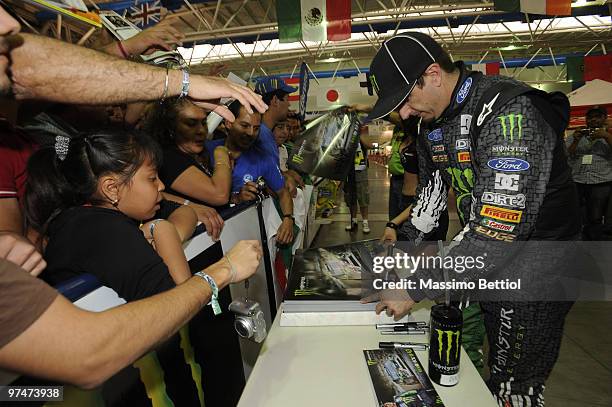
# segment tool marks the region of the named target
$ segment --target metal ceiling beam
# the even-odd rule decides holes
[[[228,27],[224,29],[217,29],[206,31],[184,33],[186,34],[186,40],[203,40],[215,38],[214,33],[224,37],[231,36],[254,36],[258,34],[263,34],[276,33],[278,26],[274,23],[265,23],[263,24],[248,25],[237,27]],[[455,18],[462,17],[473,17],[478,16],[504,14],[503,12],[488,10],[474,10],[463,12],[453,12],[452,16],[444,16],[420,15],[406,14],[399,18],[399,21],[425,21],[434,18],[446,18],[451,17]],[[378,24],[393,23],[398,22],[398,18],[394,18],[392,14],[387,13],[375,15],[378,16],[388,17],[372,20],[365,19],[352,21],[352,26],[360,26],[365,25],[369,27],[372,32],[375,32],[372,23]],[[361,7],[361,3],[357,0],[357,4]],[[429,11],[426,8],[422,11]]]
[[[505,33],[498,33],[493,35],[488,33],[479,33],[477,39],[464,43],[463,48],[452,51],[464,55],[480,55],[484,46],[488,47],[492,45],[496,40],[501,41],[506,41],[510,35]],[[370,43],[366,41],[353,41],[350,43],[330,43],[326,51],[331,52],[341,52],[347,49],[354,50],[358,50],[370,47]],[[301,51],[298,49],[275,51],[273,55],[279,57],[288,56],[282,59],[287,60],[308,57],[313,57],[309,49],[302,47]],[[547,40],[546,43],[540,42],[533,45],[543,47],[555,46],[558,43]],[[573,41],[572,44],[578,52],[585,42],[577,41]],[[213,60],[207,61],[200,61],[205,64],[216,62]],[[273,61],[280,61],[280,58],[274,58]],[[565,39],[559,45],[567,43]],[[371,55],[363,57],[366,58],[371,58]],[[260,55],[255,55],[254,58],[260,57]],[[568,28],[565,32],[571,32]],[[522,35],[529,35],[527,32]],[[590,42],[590,40],[585,41]]]

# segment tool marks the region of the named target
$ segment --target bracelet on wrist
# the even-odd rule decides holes
[[[190,82],[190,77],[189,72],[185,69],[181,72],[183,72],[183,76],[181,94],[180,92],[179,98],[183,98],[187,96],[189,92]]]
[[[195,273],[195,275],[201,278],[208,283],[212,291],[211,299],[209,303],[212,307],[214,314],[217,315],[222,314],[222,310],[218,301],[218,295],[219,291],[216,283],[212,277],[202,271]]]
[[[396,230],[398,229],[398,225],[393,222],[390,221],[386,223],[386,227]]]
[[[120,52],[125,59],[129,59],[130,57],[130,55],[126,50],[122,43],[122,41],[117,41],[117,45]]]
[[[151,220],[150,229],[150,235],[153,240],[154,240],[154,232],[156,225],[160,222],[164,220],[165,219],[156,219],[152,221]]]
[[[160,101],[160,103],[164,102],[168,94],[169,80],[169,68],[166,68],[166,74],[165,79],[163,92]]]

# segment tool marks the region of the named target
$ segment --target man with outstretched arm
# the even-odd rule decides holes
[[[231,263],[225,258],[206,269],[207,278],[197,275],[169,291],[99,313],[80,310],[43,282],[28,274],[37,275],[45,266],[45,262],[31,244],[12,233],[0,233],[0,333],[0,368],[91,388],[95,387],[173,334],[210,301],[215,287],[221,289],[230,283],[242,281],[255,273],[262,255],[260,241],[241,241],[225,256],[231,258]],[[19,35],[20,25],[0,6],[0,97],[34,98],[69,103],[109,104],[153,100],[186,92],[193,99],[202,100],[230,97],[238,99],[250,111],[254,108],[262,112],[267,108],[259,97],[247,88],[219,79],[193,75],[187,85],[183,73],[129,62],[98,52],[33,35]],[[227,110],[218,109],[219,114],[233,121],[233,115]],[[165,84],[166,74],[168,78],[167,90]],[[207,104],[212,109],[217,105]]]

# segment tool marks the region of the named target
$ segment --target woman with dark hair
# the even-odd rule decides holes
[[[159,174],[167,189],[164,193],[164,198],[192,207],[198,215],[198,219],[204,223],[209,234],[217,241],[224,222],[215,209],[207,205],[218,207],[226,205],[229,201],[232,178],[232,163],[227,149],[221,145],[213,151],[215,160],[214,168],[210,165],[209,154],[205,146],[208,133],[206,124],[207,112],[186,98],[171,98],[155,106],[150,112],[143,129],[161,144],[163,152],[163,161]]]
[[[104,285],[113,289],[128,302],[148,297],[167,290],[192,276],[176,228],[169,222],[158,219],[149,221],[159,209],[164,185],[156,175],[162,152],[150,137],[138,133],[118,130],[110,132],[99,132],[77,137],[56,136],[54,144],[41,148],[29,160],[25,202],[26,217],[29,224],[48,240],[44,254],[48,266],[40,277],[54,285],[85,273],[94,275]],[[176,405],[198,406],[204,403],[199,353],[191,348],[189,325],[150,354],[111,378],[103,387],[102,393],[107,405],[143,405],[149,398],[171,401]],[[218,335],[223,334],[210,309],[204,309],[196,318],[204,315],[206,329]],[[228,349],[240,359],[237,340],[228,315],[230,336],[235,343],[227,342]],[[238,253],[231,251],[216,264],[232,264]],[[229,301],[220,293],[219,299],[225,307]],[[227,386],[242,388],[240,380]],[[209,392],[214,395],[216,386],[210,385]],[[202,354],[207,355],[211,350],[204,349]]]

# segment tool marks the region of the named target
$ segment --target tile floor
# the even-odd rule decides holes
[[[559,359],[548,381],[545,395],[547,407],[612,407],[612,302],[584,302],[575,304],[568,315]],[[331,217],[333,223],[322,226],[312,245],[314,247],[326,246],[377,237],[381,236],[388,218],[388,194],[389,182],[386,168],[373,163],[369,170],[370,201],[369,216],[371,232],[365,235],[361,229],[361,221],[356,232],[348,233],[344,229],[350,220],[348,209],[340,197],[339,206]],[[451,220],[448,236],[452,237],[460,228],[456,213],[450,213]]]

